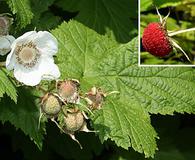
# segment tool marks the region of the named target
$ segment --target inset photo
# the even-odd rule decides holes
[[[175,0],[174,2],[171,0],[155,0],[151,1],[145,0],[140,0],[140,20],[139,27],[140,44],[139,61],[139,65],[144,66],[170,66],[168,65],[175,66],[195,66],[195,0]]]

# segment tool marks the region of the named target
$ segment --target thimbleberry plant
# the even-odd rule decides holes
[[[194,68],[168,67],[138,67],[138,13],[138,2],[126,0],[111,0],[107,1],[89,0],[16,0],[5,0],[0,2],[0,42],[0,119],[1,123],[0,138],[0,145],[5,141],[6,145],[12,145],[8,149],[14,147],[13,157],[10,150],[6,155],[8,160],[21,154],[25,159],[76,159],[82,160],[97,159],[143,159],[147,158],[164,159],[177,159],[194,157],[193,145],[194,129],[192,124],[195,104],[195,72]],[[154,55],[158,53],[153,50],[161,45],[166,46],[161,54],[170,54],[174,47],[170,36],[176,33],[169,33],[164,24],[165,20],[159,23],[152,23],[148,28],[147,34],[152,29],[155,34],[160,34],[162,40],[159,45],[149,47]],[[164,2],[157,7],[162,8],[171,3]],[[192,62],[193,56],[188,52],[186,52]],[[189,45],[189,49],[194,50],[193,46]],[[146,33],[145,40],[149,43]],[[181,12],[189,14],[186,10]],[[186,138],[184,143],[181,138]],[[10,140],[5,139],[8,135]],[[182,121],[186,118],[190,120]],[[152,44],[157,43],[153,40]],[[152,7],[148,6],[146,10]],[[186,147],[188,152],[184,151]]]

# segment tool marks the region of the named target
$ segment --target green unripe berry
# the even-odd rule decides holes
[[[78,112],[72,113],[68,113],[67,116],[64,117],[65,130],[70,131],[68,132],[72,132],[79,131],[82,127],[85,121],[84,118],[83,114],[79,111]]]
[[[42,109],[43,113],[44,113],[49,116],[55,116],[60,112],[61,108],[61,101],[60,103],[59,98],[52,94],[47,94],[43,97],[42,104]]]

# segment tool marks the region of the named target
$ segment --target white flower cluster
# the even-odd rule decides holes
[[[14,77],[20,82],[26,85],[31,86],[35,86],[39,84],[43,80],[52,80],[60,78],[60,72],[58,66],[54,62],[53,56],[58,52],[58,43],[55,37],[50,33],[46,31],[38,31],[40,32],[32,31],[28,32],[24,34],[16,39],[14,37],[7,34],[5,35],[1,34],[1,30],[6,29],[6,24],[0,16],[0,55],[4,55],[10,52],[6,59],[6,68],[9,70],[14,70]]]

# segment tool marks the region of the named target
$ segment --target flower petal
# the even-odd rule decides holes
[[[39,84],[41,80],[41,74],[37,68],[36,67],[31,69],[26,68],[20,65],[15,65],[14,70],[14,77],[19,81],[25,84],[26,85],[31,86],[35,86]]]
[[[14,67],[16,61],[15,60],[15,56],[13,55],[14,51],[13,48],[10,53],[8,55],[6,59],[6,67],[8,70],[12,70]],[[5,37],[9,40],[10,44],[10,45],[14,42],[15,38],[12,36],[9,35]]]
[[[13,43],[11,47],[11,48],[15,48],[16,44],[20,44],[28,42],[33,40],[37,33],[36,31],[31,31],[27,32],[21,36],[16,39]]]
[[[58,67],[54,62],[53,58],[49,57],[45,58],[46,57],[42,58],[41,59],[39,67],[39,71],[40,71],[42,75],[42,79],[47,80],[52,80],[56,79],[60,77],[60,72]]]
[[[41,58],[38,64],[34,67],[29,69],[22,66],[23,65],[16,64],[14,68],[14,77],[19,81],[25,84],[25,85],[32,86],[38,85],[41,81],[42,79],[47,80],[52,80],[56,79],[60,77],[60,73],[58,68],[56,64],[54,64],[54,62],[53,58],[49,57],[47,58]]]
[[[58,43],[55,37],[50,33],[46,31],[39,31],[37,34],[36,40],[35,38],[34,41],[38,49],[38,50],[42,52],[43,56],[46,55],[46,56],[48,55],[52,56],[56,54],[58,50]]]
[[[10,43],[11,44],[15,41],[15,37],[11,36],[13,35],[8,35],[4,37],[6,37],[6,38]]]
[[[15,56],[13,54],[14,51],[11,51],[8,55],[6,59],[6,68],[9,70],[15,69],[14,68],[16,61]]]
[[[2,55],[2,56],[8,53],[11,49],[11,45],[15,39],[13,36],[7,35],[8,36],[4,36],[0,37],[0,55]]]

